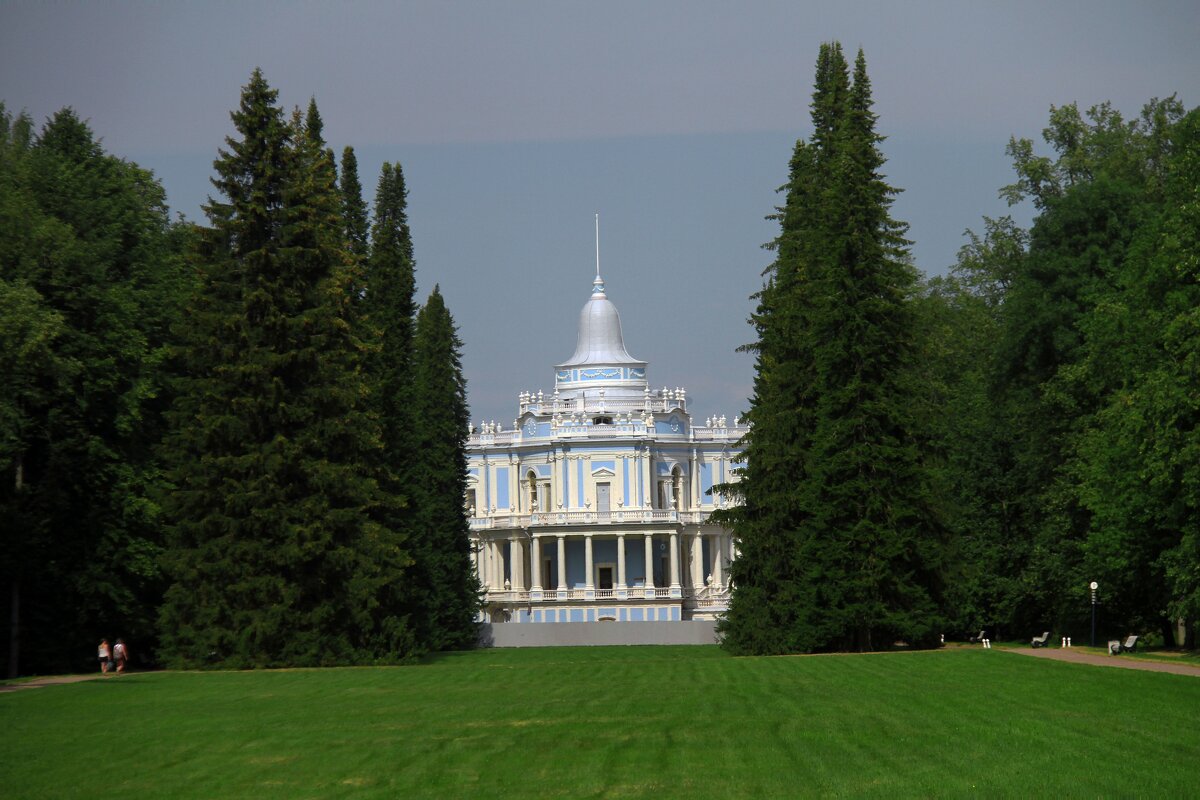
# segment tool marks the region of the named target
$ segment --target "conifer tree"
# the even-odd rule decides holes
[[[369,253],[369,233],[368,210],[363,198],[362,188],[358,173],[357,159],[353,148],[348,146],[343,149],[339,187],[342,199],[345,236],[351,253],[360,260],[365,260]]]
[[[167,654],[178,663],[203,663],[214,658],[230,666],[347,663],[382,657],[379,620],[374,614],[388,564],[406,563],[406,557],[376,520],[392,499],[379,488],[368,467],[380,445],[378,429],[363,405],[368,391],[361,372],[362,350],[351,310],[354,263],[344,246],[341,206],[331,157],[319,135],[319,124],[309,130],[296,115],[289,126],[276,104],[277,94],[256,69],[232,117],[238,134],[218,156],[214,184],[226,199],[208,204],[210,223],[202,256],[202,285],[183,328],[187,339],[181,353],[186,375],[173,413],[175,429],[166,449],[176,490],[169,494],[172,582],[161,615]]]
[[[755,390],[751,403],[743,479],[736,489],[745,504],[730,516],[741,555],[732,568],[736,590],[721,632],[733,651],[765,653],[878,647],[898,639],[927,644],[937,629],[939,538],[927,506],[923,479],[907,416],[913,321],[907,303],[916,278],[904,255],[903,229],[887,213],[893,191],[879,175],[882,163],[864,57],[859,52],[852,85],[839,44],[822,45],[812,103],[814,132],[809,142],[796,144],[776,252],[753,322],[758,333]]]
[[[401,424],[406,406],[406,390],[410,383],[409,370],[416,310],[415,293],[415,263],[412,239],[407,218],[407,193],[401,165],[384,162],[378,182],[367,272],[366,312],[382,337],[382,352],[372,368],[382,394],[384,426],[394,436],[404,436]],[[389,441],[389,447],[403,443]]]
[[[466,440],[469,422],[465,380],[461,365],[461,344],[452,318],[436,285],[417,317],[413,346],[413,414],[421,423],[415,428],[412,454],[416,462],[413,474],[413,549],[417,553],[412,612],[423,638],[431,650],[460,649],[474,646],[476,632],[474,618],[479,606],[479,586],[470,563],[469,527],[463,502],[467,475]]]
[[[406,215],[406,191],[400,166],[384,162],[377,187],[371,249],[368,261],[363,306],[367,327],[376,344],[366,366],[371,386],[373,408],[381,424],[383,446],[380,456],[380,482],[396,495],[409,496],[415,467],[413,432],[416,420],[413,409],[412,341],[415,312],[415,268],[412,243]],[[404,536],[411,533],[411,509],[398,509],[386,522],[390,529]],[[403,594],[418,590],[406,577],[403,582],[397,575],[395,589]]]

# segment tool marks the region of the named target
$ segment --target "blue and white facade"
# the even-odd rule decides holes
[[[576,351],[556,368],[553,392],[520,392],[517,416],[511,429],[489,422],[472,431],[468,441],[469,474],[467,496],[475,566],[487,596],[483,616],[490,622],[530,623],[712,619],[727,609],[732,542],[728,530],[709,522],[710,514],[731,502],[712,487],[737,479],[733,472],[745,426],[720,416],[694,425],[684,388],[650,390],[646,365],[625,350],[619,316],[598,274],[581,313]]]

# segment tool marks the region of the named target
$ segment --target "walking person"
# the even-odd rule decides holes
[[[107,639],[102,639],[98,649],[98,657],[102,674],[107,674],[112,666],[112,661],[110,649]]]
[[[116,671],[118,675],[126,672],[129,656],[128,651],[123,639],[118,638],[113,651],[117,666]]]

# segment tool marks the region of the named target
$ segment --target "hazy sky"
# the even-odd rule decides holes
[[[253,68],[259,65],[287,107],[318,99],[331,147],[355,146],[369,196],[385,159],[404,165],[422,298],[438,282],[460,327],[473,418],[511,423],[518,391],[553,388],[552,366],[574,351],[577,315],[589,294],[594,262],[593,213],[601,213],[601,270],[623,319],[627,350],[648,362],[652,385],[686,386],[698,417],[745,410],[753,361],[733,350],[752,336],[745,321],[769,255],[759,247],[776,233],[770,214],[795,140],[810,133],[807,107],[818,46],[829,39],[866,52],[891,183],[905,190],[894,206],[895,216],[910,223],[914,259],[925,273],[940,273],[953,263],[964,229],[1009,211],[995,193],[1012,178],[1003,150],[1011,134],[1039,139],[1050,106],[1076,102],[1083,108],[1107,100],[1131,116],[1149,99],[1176,93],[1189,108],[1200,102],[1200,2],[839,2],[345,2],[31,3],[0,0],[0,100],[40,121],[67,104],[88,120],[109,151],[156,171],[175,210],[198,220],[216,150],[232,129],[228,116]]]

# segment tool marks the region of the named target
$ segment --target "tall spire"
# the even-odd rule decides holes
[[[600,275],[599,231],[599,224],[598,222],[599,216],[597,212],[595,215],[595,243],[596,265],[596,274],[593,283],[592,295],[603,295],[605,291],[603,280]]]

